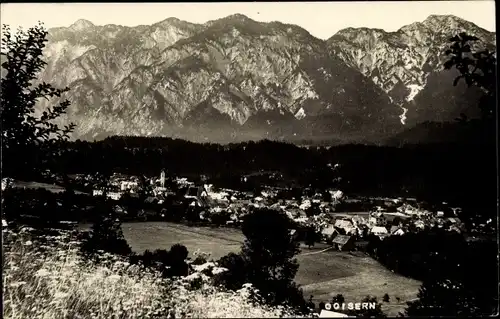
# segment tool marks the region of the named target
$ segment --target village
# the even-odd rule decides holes
[[[196,183],[185,177],[167,177],[164,170],[158,176],[141,180],[140,177],[114,173],[103,187],[92,175],[78,174],[72,177],[74,183],[92,188],[92,192],[75,191],[80,194],[104,198],[117,202],[113,210],[125,221],[134,220],[138,217],[145,221],[168,221],[175,207],[182,215],[177,221],[181,219],[206,225],[222,227],[239,227],[244,216],[259,208],[266,208],[284,212],[301,230],[314,229],[316,242],[322,242],[340,250],[362,250],[367,244],[367,236],[375,236],[381,239],[436,227],[462,234],[466,229],[458,216],[461,208],[449,207],[444,203],[437,209],[427,208],[414,198],[351,197],[336,189],[328,189],[321,193],[313,193],[305,188],[298,193],[284,188],[263,185],[259,192],[219,188],[212,184],[203,183],[204,177]],[[28,188],[49,188],[43,183],[28,185],[2,179],[2,190],[7,187]],[[138,214],[130,217],[125,197],[143,201]],[[466,236],[474,240],[474,233],[480,233],[493,224],[490,220],[485,223],[477,225],[475,229],[469,229]],[[51,192],[63,192],[64,188],[52,184]],[[242,182],[248,181],[254,174],[240,177]],[[296,234],[303,239],[303,234]]]
[[[362,250],[367,244],[367,236],[376,236],[381,239],[391,236],[396,236],[411,232],[417,232],[433,226],[460,233],[465,230],[458,216],[460,208],[447,208],[443,202],[442,210],[434,211],[421,208],[415,198],[372,198],[368,199],[350,198],[340,190],[332,189],[326,190],[328,195],[317,193],[311,196],[303,192],[299,198],[283,195],[283,189],[267,186],[258,193],[216,187],[212,184],[196,183],[180,177],[168,178],[163,170],[158,176],[142,182],[137,177],[114,174],[106,187],[93,189],[92,196],[105,196],[117,202],[114,210],[126,218],[127,208],[119,204],[124,196],[139,197],[139,192],[146,193],[144,203],[146,208],[141,211],[142,215],[152,217],[156,220],[167,219],[169,213],[168,200],[173,198],[187,207],[186,215],[195,216],[195,220],[203,224],[227,227],[239,227],[243,217],[254,209],[267,208],[282,211],[301,229],[315,229],[317,242],[323,242],[343,251]],[[364,211],[342,210],[341,206],[348,207],[363,200],[371,202],[372,208]],[[83,175],[77,175],[76,180],[90,179]],[[245,181],[250,177],[244,176],[241,180]]]

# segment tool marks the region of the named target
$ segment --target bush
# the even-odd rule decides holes
[[[92,227],[90,232],[84,235],[82,249],[83,253],[91,255],[95,254],[97,251],[101,250],[109,253],[127,256],[133,252],[124,237],[119,220],[114,218],[113,213],[109,212],[107,214],[99,215]]]
[[[390,300],[390,298],[388,294],[386,294],[388,293],[384,294],[383,298],[383,302],[389,302]]]

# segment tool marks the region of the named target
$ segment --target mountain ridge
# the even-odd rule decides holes
[[[424,21],[401,27],[398,31],[389,33],[380,29],[348,28],[341,30],[327,40],[318,39],[299,26],[274,21],[262,23],[238,14],[200,24],[194,24],[171,17],[150,25],[127,27],[114,25],[96,26],[88,20],[78,20],[68,28],[49,29],[49,43],[45,50],[48,64],[40,79],[63,86],[73,86],[67,97],[74,103],[66,119],[73,120],[78,124],[74,137],[92,138],[107,131],[117,134],[167,135],[186,125],[196,130],[201,120],[198,114],[206,114],[206,121],[223,122],[243,134],[250,130],[266,132],[286,132],[291,135],[304,134],[304,139],[316,134],[324,135],[355,134],[363,136],[386,134],[395,134],[405,128],[406,118],[412,119],[411,125],[423,121],[414,110],[423,109],[426,101],[413,101],[425,88],[427,77],[437,70],[440,59],[439,52],[445,43],[436,44],[426,51],[417,36],[430,36],[421,24],[445,23],[448,29],[433,38],[445,39],[446,32],[451,33],[464,27],[450,23],[450,19],[482,33],[490,40],[491,34],[463,19],[438,16],[431,16]],[[275,111],[284,119],[274,121],[272,126],[265,121],[244,125],[247,121],[262,111]],[[364,50],[348,48],[353,46],[349,37],[361,41]],[[401,48],[405,40],[414,51],[408,52]],[[378,59],[365,58],[381,53],[385,64]],[[418,62],[414,69],[406,70],[413,60]],[[425,56],[416,58],[414,53],[425,52]],[[394,84],[388,85],[392,78],[397,78]],[[365,55],[360,60],[356,54]],[[383,54],[393,57],[387,60]],[[427,62],[429,69],[422,68]]]

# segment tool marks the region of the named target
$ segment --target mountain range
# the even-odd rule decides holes
[[[495,48],[495,34],[457,17],[432,15],[424,21],[404,26],[395,32],[364,28],[349,28],[341,30],[326,41],[316,38],[299,26],[276,22],[262,23],[237,14],[203,24],[195,24],[172,18],[150,25],[131,27],[113,25],[97,26],[87,20],[79,20],[69,27],[49,29],[48,42],[44,51],[47,66],[40,75],[39,80],[72,88],[64,97],[73,102],[62,122],[73,121],[77,126],[72,138],[98,139],[111,135],[160,135],[221,142],[264,138],[281,139],[324,138],[338,141],[375,142],[424,122],[433,121],[443,122],[452,121],[463,113],[475,117],[480,92],[451,84],[456,73],[443,70],[444,52],[449,44],[449,38],[463,30],[481,39],[480,46]],[[51,104],[44,101],[39,103],[40,110]]]

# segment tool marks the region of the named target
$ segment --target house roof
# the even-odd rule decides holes
[[[374,233],[387,233],[387,229],[385,227],[379,226],[374,226],[371,231]]]
[[[349,228],[353,226],[352,222],[348,220],[344,220],[340,219],[335,221],[335,227],[344,228],[348,227]]]
[[[338,244],[344,245],[345,244],[352,238],[351,236],[343,235],[338,235],[333,239],[333,243]]]
[[[333,226],[334,225],[331,225],[326,228],[325,228],[320,232],[323,234],[328,236],[332,235],[337,232]]]
[[[393,233],[395,235],[401,235],[405,233],[406,232],[402,229],[400,228]]]

